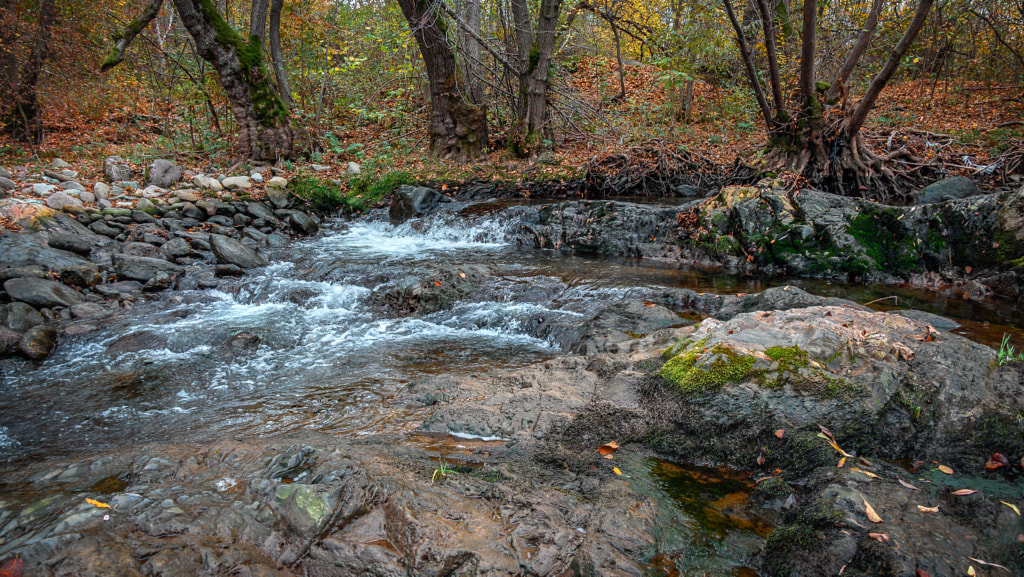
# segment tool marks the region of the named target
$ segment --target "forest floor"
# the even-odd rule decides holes
[[[649,65],[627,66],[625,99],[611,99],[617,85],[614,60],[587,57],[576,64],[563,90],[554,99],[553,114],[565,128],[548,149],[533,159],[517,159],[501,146],[507,137],[505,126],[491,126],[492,153],[466,166],[426,156],[425,105],[410,91],[380,96],[377,102],[365,104],[384,112],[333,119],[310,129],[320,135],[325,149],[308,160],[331,168],[315,176],[338,179],[343,189],[360,188],[344,170],[350,160],[362,164],[362,181],[384,180],[389,173],[403,175],[398,180],[437,183],[488,181],[507,183],[566,181],[581,177],[591,167],[625,154],[627,164],[653,163],[659,155],[650,154],[652,148],[686,156],[695,170],[726,172],[741,162],[755,162],[767,136],[746,89],[697,82],[689,120],[678,120],[679,94],[660,81],[661,70]],[[1024,172],[1024,87],[1017,85],[991,85],[923,79],[892,83],[883,93],[866,126],[866,141],[880,156],[904,148],[920,163],[902,167],[926,178],[947,175],[969,176],[985,187],[1016,185]],[[213,173],[239,167],[226,140],[181,118],[180,111],[159,111],[160,106],[142,100],[131,108],[113,107],[102,113],[87,113],[66,102],[47,103],[46,142],[37,150],[0,138],[0,165],[41,165],[58,156],[75,164],[100,166],[102,158],[116,154],[141,168],[157,157],[171,158],[185,167]],[[305,162],[286,166],[300,173]]]

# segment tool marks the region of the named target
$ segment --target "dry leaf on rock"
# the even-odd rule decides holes
[[[954,472],[950,467],[943,465],[939,465],[938,470],[948,475],[952,475]]]
[[[614,440],[599,447],[598,452],[602,455],[608,455],[616,451],[619,447]]]
[[[913,490],[920,490],[919,488],[909,483],[904,481],[901,479],[897,479],[900,484],[904,487]]]
[[[960,489],[952,492],[951,494],[957,496],[965,496],[977,493],[977,490],[964,489]]]
[[[866,500],[862,494],[862,499],[865,505],[866,515],[871,522],[875,523],[879,523],[883,522],[882,518],[881,518],[870,504]]]
[[[868,533],[868,537],[875,540],[879,542],[889,542],[889,535],[882,533]]]
[[[937,505],[933,507],[926,507],[919,505],[918,504],[918,508],[921,512],[928,513],[933,513],[938,512],[939,508],[938,505]]]

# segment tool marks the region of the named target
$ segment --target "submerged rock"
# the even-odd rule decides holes
[[[394,192],[389,213],[390,223],[395,224],[400,224],[412,218],[422,217],[442,202],[450,202],[449,198],[430,188],[402,185]]]
[[[56,345],[57,330],[53,327],[42,325],[38,325],[28,330],[22,337],[18,345],[18,351],[30,360],[37,362],[41,361],[48,357]]]

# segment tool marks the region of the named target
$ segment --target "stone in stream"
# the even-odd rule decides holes
[[[0,357],[8,357],[13,356],[18,353],[19,346],[22,336],[21,334],[10,329],[5,326],[0,326]]]
[[[102,220],[98,220],[90,224],[89,228],[92,231],[112,239],[118,236],[121,232],[120,230],[112,227]]]
[[[188,242],[188,241],[183,238],[174,238],[163,244],[160,248],[168,257],[175,258],[186,257],[192,254],[192,248]]]
[[[172,275],[181,275],[185,269],[162,258],[154,258],[124,254],[112,254],[111,259],[118,278],[143,282],[147,282],[160,272]]]
[[[92,245],[81,236],[69,234],[62,232],[55,232],[48,235],[48,242],[49,246],[58,249],[76,253],[87,257],[92,252]]]
[[[56,344],[57,329],[53,327],[42,325],[38,325],[25,332],[20,341],[18,347],[18,351],[27,358],[33,361],[38,362],[43,360],[49,356]]]
[[[37,307],[48,307],[61,306],[68,307],[83,301],[84,297],[76,291],[58,282],[32,277],[25,277],[8,280],[2,285],[11,298]]]
[[[5,324],[8,328],[20,334],[26,332],[31,328],[44,323],[42,315],[33,307],[23,302],[14,302],[4,306],[4,311],[6,319]]]
[[[950,177],[935,182],[921,190],[918,194],[920,204],[929,204],[951,200],[957,200],[968,197],[982,194],[981,189],[971,179],[964,177]]]
[[[140,331],[119,337],[110,343],[106,349],[106,354],[112,357],[117,357],[124,354],[140,352],[146,350],[155,350],[167,348],[168,344],[167,338],[154,332],[146,330]]]
[[[67,267],[61,270],[59,274],[61,282],[71,286],[75,286],[83,288],[89,288],[101,283],[103,279],[96,266],[90,264],[88,265],[76,265]]]
[[[244,269],[263,267],[269,263],[255,251],[236,240],[223,235],[215,234],[210,235],[210,245],[215,256],[221,264],[232,264]]]
[[[412,218],[422,217],[442,202],[451,202],[449,198],[430,188],[402,185],[395,192],[392,198],[389,214],[390,222],[394,224],[400,224]]]
[[[281,177],[274,177],[267,182],[265,189],[265,193],[268,200],[278,209],[285,208],[290,204],[288,193],[286,189],[288,181]]]
[[[293,212],[288,218],[288,222],[294,231],[303,235],[310,235],[316,233],[319,228],[315,221],[308,215],[302,212]]]
[[[166,260],[166,254],[159,248],[148,243],[142,242],[126,242],[121,249],[121,254]]]

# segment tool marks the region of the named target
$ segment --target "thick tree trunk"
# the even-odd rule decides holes
[[[18,35],[17,16],[14,0],[0,0],[0,103],[8,103],[13,102],[17,84],[19,64],[15,45]]]
[[[4,123],[5,130],[16,138],[34,145],[42,144],[43,138],[42,120],[40,114],[37,88],[40,74],[48,53],[52,26],[56,18],[55,0],[40,0],[36,34],[28,57],[21,68],[19,81],[13,95],[13,101]]]
[[[287,108],[277,94],[264,66],[262,50],[258,40],[247,42],[234,31],[219,13],[211,0],[174,0],[174,4],[185,28],[193,38],[199,55],[210,63],[217,72],[222,87],[231,105],[233,114],[239,126],[238,142],[241,153],[257,160],[273,160],[292,157],[295,153],[296,132],[291,125]]]
[[[258,38],[261,46],[265,43],[267,24],[268,10],[269,0],[252,0],[250,15],[250,37],[255,36]]]
[[[445,36],[445,23],[439,9],[434,9],[427,0],[398,0],[401,8],[418,43],[424,62],[429,82],[431,106],[431,115],[428,130],[431,154],[444,158],[454,158],[461,163],[480,156],[488,144],[486,116],[482,107],[472,104],[460,94],[455,57]]]
[[[536,33],[531,35],[532,42],[527,53],[527,67],[522,78],[525,82],[525,99],[512,141],[515,152],[522,156],[532,154],[543,140],[548,114],[548,103],[549,77],[558,21],[562,0],[541,0]],[[521,52],[525,42],[519,40],[518,44]],[[516,18],[518,27],[520,18]],[[513,2],[514,7],[519,0]]]
[[[273,66],[280,96],[287,107],[291,109],[294,103],[291,94],[290,82],[281,47],[280,26],[280,18],[284,0],[272,0],[270,15],[270,47]]]

